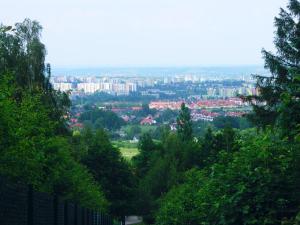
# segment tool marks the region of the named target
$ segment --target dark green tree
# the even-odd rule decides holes
[[[99,185],[94,180],[89,171],[72,156],[71,152],[71,147],[68,142],[68,138],[55,133],[60,122],[54,121],[49,117],[51,111],[43,101],[43,93],[40,93],[22,90],[22,99],[15,100],[15,94],[18,89],[18,85],[11,74],[3,74],[0,77],[0,146],[0,174],[31,185],[37,190],[56,194],[67,199],[77,202],[84,206],[97,209],[105,209],[107,206],[107,202]]]
[[[233,117],[229,117],[221,116],[220,117],[214,118],[213,123],[214,126],[219,129],[223,129],[224,128],[228,125],[229,125],[234,128],[240,128],[239,122],[240,118]]]
[[[115,113],[111,111],[96,109],[91,108],[86,111],[87,112],[82,113],[79,119],[80,121],[85,122],[89,121],[93,126],[96,129],[103,129],[114,130],[118,129],[125,123],[122,118],[121,118]]]
[[[178,111],[173,110],[169,109],[167,109],[162,112],[157,120],[158,122],[162,123],[166,123],[175,122],[175,120],[176,119],[173,119],[178,117]]]
[[[135,137],[139,137],[141,135],[142,131],[141,127],[138,125],[134,125],[130,127],[127,131],[127,138],[129,139],[133,139]]]
[[[239,151],[232,153],[225,151],[221,151],[218,156],[218,160],[214,163],[202,170],[192,170],[186,173],[183,183],[173,188],[161,202],[162,204],[156,217],[156,224],[161,225],[174,225],[189,224],[193,225],[204,224],[224,224],[228,225],[243,224],[296,224],[299,209],[300,195],[299,190],[300,186],[299,177],[299,141],[293,142],[286,140],[282,140],[279,136],[275,135],[270,132],[258,135],[254,135],[250,132],[246,132],[240,140],[241,148]]]
[[[232,127],[230,125],[226,125],[222,132],[223,136],[223,145],[224,145],[223,149],[227,151],[227,152],[236,150],[234,148],[235,142],[234,144],[236,134]]]
[[[74,154],[77,152],[69,141],[70,133],[66,125],[66,119],[70,104],[68,93],[55,91],[50,83],[51,70],[49,65],[45,65],[46,48],[40,40],[42,28],[38,22],[25,19],[22,23],[18,23],[13,27],[0,25],[0,141],[0,174],[31,185],[37,190],[56,194],[81,204],[86,207],[105,210],[107,206],[107,201],[104,196],[101,186],[96,182],[88,170],[79,161],[81,154]]]
[[[46,54],[46,50],[44,44],[40,40],[41,35],[42,27],[37,21],[31,21],[30,19],[26,19],[21,23],[16,23],[14,28],[2,26],[1,32],[0,53],[1,60],[0,61],[0,72],[10,71],[14,73],[18,85],[24,88],[28,88],[31,90],[37,87],[48,90],[51,87],[47,76],[45,76],[45,65],[44,63]]]
[[[278,126],[282,128],[284,133],[292,137],[300,121],[300,104],[299,100],[300,94],[300,27],[299,17],[300,19],[300,2],[297,0],[290,0],[286,10],[282,9],[281,8],[279,16],[275,18],[276,35],[275,38],[274,43],[277,50],[277,55],[263,49],[262,53],[265,60],[265,67],[270,70],[271,76],[256,76],[257,80],[257,87],[259,94],[257,95],[245,97],[245,100],[253,104],[254,113],[250,117],[255,124],[260,127],[266,127],[267,125]]]
[[[102,130],[97,130],[95,134],[92,133],[90,137],[88,137],[86,144],[88,147],[88,151],[86,156],[82,160],[83,164],[86,165],[93,175],[95,179],[103,188],[106,197],[110,203],[110,213],[121,218],[131,213],[132,211],[131,199],[133,199],[133,195],[135,186],[135,181],[129,165],[126,161],[121,155],[120,151],[113,146],[110,141],[107,134]]]
[[[37,21],[33,21],[29,19],[25,19],[22,23],[16,23],[14,27],[8,26],[0,25],[0,76],[9,73],[13,76],[16,83],[17,89],[15,90],[14,97],[17,101],[21,101],[22,97],[22,90],[30,91],[33,94],[37,93],[42,94],[42,100],[46,106],[50,109],[49,117],[53,120],[60,121],[58,126],[56,132],[60,134],[66,134],[67,132],[65,116],[66,115],[70,105],[70,101],[67,93],[58,92],[54,90],[50,82],[50,77],[51,73],[50,69],[50,65],[45,66],[46,48],[40,39],[42,30],[42,26]]]
[[[137,174],[139,177],[143,177],[147,173],[150,168],[151,164],[151,160],[157,149],[157,147],[153,140],[152,139],[151,135],[148,133],[146,133],[142,135],[140,139],[138,149],[139,147],[139,153],[138,155],[133,157],[133,163],[136,168],[137,172]]]
[[[213,132],[211,128],[209,127],[206,132],[201,142],[201,146],[199,152],[199,162],[198,164],[199,168],[203,168],[211,165],[217,161],[219,152],[223,150],[229,152],[233,152],[237,150],[238,150],[238,145],[237,147],[235,143],[236,137],[236,133],[230,126],[226,126],[223,130],[220,130],[216,132]]]
[[[179,115],[177,119],[177,126],[178,134],[182,140],[187,141],[191,141],[193,137],[192,121],[191,120],[190,110],[186,107],[184,103],[182,103],[181,108]]]
[[[148,104],[147,103],[143,103],[142,106],[142,112],[141,110],[142,114],[142,115],[146,116],[152,113],[150,109]]]

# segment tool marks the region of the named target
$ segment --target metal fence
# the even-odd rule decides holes
[[[20,184],[15,182],[11,182],[4,178],[0,177],[0,225],[113,225],[113,219],[109,216],[97,211],[85,208],[73,203],[65,201],[56,196],[52,196],[48,194],[34,191],[32,188],[27,185]]]

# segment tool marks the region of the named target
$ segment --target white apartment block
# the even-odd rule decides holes
[[[83,91],[85,93],[94,93],[100,90],[100,83],[79,83],[77,86],[77,90],[79,91]]]
[[[55,83],[54,82],[53,87],[55,90],[59,90],[65,92],[71,90],[72,90],[72,83]]]
[[[90,94],[97,92],[106,92],[112,94],[122,95],[126,95],[132,92],[136,92],[137,90],[137,85],[136,83],[128,82],[124,83],[108,82],[82,82],[84,83],[79,83],[77,84],[77,88],[73,88],[73,91],[74,90]],[[53,83],[54,88],[58,90],[65,91],[72,90],[72,83]]]

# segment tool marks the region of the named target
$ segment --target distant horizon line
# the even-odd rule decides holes
[[[73,65],[60,65],[56,66],[52,64],[51,63],[51,67],[55,69],[84,69],[91,68],[89,69],[109,68],[201,68],[218,67],[222,68],[235,67],[264,67],[264,64],[217,64],[197,65],[81,65],[77,66]]]

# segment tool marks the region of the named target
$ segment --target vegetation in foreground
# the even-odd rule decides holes
[[[256,129],[241,130],[233,129],[227,125],[217,131],[207,130],[203,138],[196,138],[187,108],[183,105],[177,121],[178,133],[173,133],[166,130],[161,137],[161,143],[154,143],[150,136],[144,136],[140,145],[140,154],[133,158],[139,179],[138,194],[139,213],[143,215],[147,224],[168,225],[229,224],[300,224],[300,218],[300,150],[300,91],[300,68],[299,64],[300,38],[299,18],[300,14],[300,2],[296,0],[290,0],[287,11],[282,9],[279,16],[275,19],[276,31],[275,44],[277,48],[278,55],[263,50],[266,66],[272,72],[270,77],[257,76],[257,86],[260,91],[260,96],[241,96],[252,105],[254,110],[249,119],[256,125]]]
[[[40,41],[41,32],[42,28],[38,22],[25,19],[22,23],[18,23],[13,27],[1,25],[0,30],[0,155],[0,174],[7,176],[17,181],[21,181],[30,184],[37,190],[55,194],[86,207],[93,209],[99,209],[121,219],[130,212],[130,200],[136,184],[130,166],[123,158],[117,148],[113,147],[104,131],[100,129],[95,132],[86,129],[81,132],[71,132],[68,127],[68,114],[71,103],[67,93],[55,91],[50,83],[51,70],[50,65],[44,63],[46,51],[45,47]]]
[[[203,137],[197,137],[194,132],[189,110],[183,104],[177,120],[177,132],[172,132],[165,126],[160,132],[160,142],[153,141],[151,135],[145,133],[138,144],[139,154],[132,158],[132,166],[123,158],[120,152],[110,141],[105,131],[86,129],[72,134],[67,125],[67,116],[70,104],[67,94],[54,91],[49,81],[51,73],[50,65],[45,65],[45,47],[40,41],[41,28],[38,23],[27,19],[13,27],[0,26],[0,173],[33,185],[36,189],[60,195],[90,208],[101,209],[121,218],[129,214],[143,215],[145,223],[161,225],[235,224],[300,224],[300,106],[299,102],[300,72],[300,24],[300,1],[290,0],[288,11],[282,10],[274,22],[277,28],[275,42],[279,54],[275,55],[263,50],[267,68],[272,72],[270,77],[257,76],[257,85],[260,90],[260,96],[245,96],[244,99],[253,105],[254,110],[250,118],[257,128],[244,130],[234,129],[228,123],[215,132],[208,128]]]

